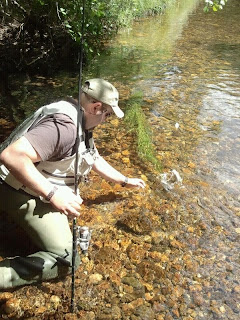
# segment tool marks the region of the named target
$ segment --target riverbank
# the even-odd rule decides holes
[[[1,4],[0,21],[0,92],[3,97],[7,96],[11,100],[11,83],[9,76],[23,73],[33,75],[50,76],[60,70],[65,70],[73,72],[78,70],[79,47],[80,46],[82,27],[82,20],[85,19],[84,32],[84,52],[83,57],[85,66],[89,65],[92,58],[104,50],[105,42],[111,40],[122,27],[130,27],[134,20],[144,16],[156,15],[161,13],[175,0],[129,1],[119,4],[118,1],[112,1],[111,6],[107,6],[104,1],[98,0],[92,3],[86,1],[84,11],[82,9],[83,4],[81,0],[68,3],[52,3],[46,0],[41,1],[33,0],[31,6],[27,2],[20,5],[17,1]]]
[[[81,25],[82,14],[79,10],[81,2],[65,4],[66,8],[60,8],[57,3],[52,3],[34,0],[30,9],[27,3],[21,7],[17,2],[2,4],[0,18],[0,107],[1,117],[0,121],[7,132],[0,132],[0,141],[2,141],[9,131],[28,115],[28,107],[26,102],[32,94],[31,90],[37,91],[39,87],[46,85],[44,78],[55,78],[58,73],[65,72],[75,76],[78,72],[79,44],[79,32]],[[85,32],[83,63],[86,70],[95,56],[107,50],[106,43],[110,42],[122,27],[130,27],[134,20],[144,16],[151,16],[161,13],[176,0],[134,1],[134,5],[127,1],[123,6],[113,2],[111,7],[104,11],[105,3],[100,0],[93,3],[86,2],[86,14],[87,18]],[[61,98],[61,91],[52,94],[50,99]],[[51,81],[47,83],[55,90],[56,86]],[[29,82],[36,83],[36,87],[29,85]],[[69,14],[72,21],[68,23]],[[74,12],[73,17],[70,12]]]

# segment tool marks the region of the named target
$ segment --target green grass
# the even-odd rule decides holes
[[[152,132],[148,122],[144,113],[141,107],[143,103],[142,96],[142,92],[137,92],[130,98],[126,106],[125,113],[125,122],[130,131],[134,134],[136,138],[137,152],[140,159],[147,163],[151,163],[157,171],[161,171],[161,164],[157,158],[154,147],[152,141]]]
[[[119,0],[111,0],[112,5],[111,8],[111,13],[116,14],[115,20],[120,28],[123,27],[129,27],[132,23],[134,19],[136,19],[147,16],[161,14],[166,8],[168,6],[175,2],[175,0],[122,0],[120,3]]]

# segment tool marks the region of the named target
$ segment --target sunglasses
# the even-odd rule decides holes
[[[113,112],[108,110],[109,109],[104,108],[101,114],[104,116],[105,116],[105,118],[111,117],[113,114]]]

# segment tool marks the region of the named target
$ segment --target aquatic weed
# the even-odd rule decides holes
[[[137,152],[139,156],[142,160],[146,162],[150,162],[158,171],[161,171],[161,164],[157,158],[156,155],[151,136],[152,136],[152,132],[143,110],[142,111],[143,99],[143,94],[140,92],[135,92],[130,98],[126,106],[125,113],[125,122],[128,127],[130,132],[131,132],[136,136]]]

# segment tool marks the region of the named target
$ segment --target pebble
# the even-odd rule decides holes
[[[2,292],[4,293],[0,293],[0,303],[2,303],[10,299],[11,298],[13,298],[13,294],[9,292]]]
[[[115,304],[112,308],[112,320],[118,320],[122,319],[121,313],[121,309],[116,305]]]
[[[50,299],[50,303],[53,308],[56,309],[57,309],[61,301],[61,299],[57,296],[56,295],[52,295]]]
[[[238,286],[235,286],[233,290],[235,291],[233,292],[240,293],[240,285],[236,285]]]
[[[224,306],[221,306],[220,308],[220,312],[223,313],[227,312],[226,311]]]
[[[15,298],[9,298],[11,299],[7,300],[4,306],[4,311],[5,309],[6,314],[9,314],[17,312],[19,308],[20,302],[20,300]]]
[[[194,303],[198,306],[199,306],[203,305],[205,301],[201,295],[199,294],[195,294],[193,298]]]
[[[96,284],[100,282],[101,280],[102,282],[103,276],[101,274],[97,273],[90,275],[89,278],[89,282],[92,284]]]

